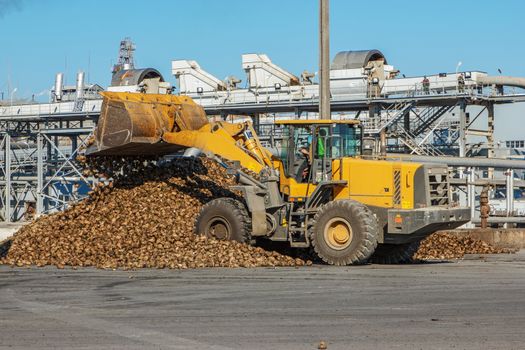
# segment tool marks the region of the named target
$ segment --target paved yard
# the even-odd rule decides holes
[[[330,349],[523,349],[523,326],[525,322],[525,256],[523,252],[516,255],[504,255],[493,258],[464,260],[459,262],[393,266],[329,267],[234,269],[109,271],[92,269],[20,268],[0,267],[0,348],[37,349],[73,348],[84,349],[316,349],[320,340],[326,340]]]

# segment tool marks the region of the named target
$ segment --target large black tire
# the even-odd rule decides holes
[[[377,240],[379,233],[379,226],[376,218],[370,210],[363,204],[353,200],[337,200],[328,203],[322,206],[314,217],[313,222],[311,236],[311,242],[314,252],[320,259],[329,264],[334,265],[364,264],[373,253],[377,245]]]
[[[419,241],[409,243],[396,245],[394,244],[379,244],[376,250],[370,259],[370,262],[380,264],[398,264],[409,263],[413,262],[413,257],[419,248],[421,242]]]
[[[244,243],[250,243],[251,239],[251,220],[244,204],[237,200],[230,198],[219,198],[211,201],[203,206],[196,220],[195,229],[196,234],[204,235],[209,238],[214,238],[220,240],[232,240]]]

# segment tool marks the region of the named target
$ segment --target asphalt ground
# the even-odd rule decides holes
[[[516,254],[485,257],[473,256],[463,261],[390,266],[378,265],[347,267],[316,266],[297,268],[283,268],[229,269],[112,271],[95,269],[15,268],[0,265],[0,349],[316,349],[322,339],[332,349],[524,349],[525,300],[525,252]]]

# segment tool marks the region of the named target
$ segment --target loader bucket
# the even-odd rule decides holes
[[[95,143],[87,148],[87,155],[104,155],[133,156],[161,155],[176,152],[184,147],[168,143],[163,140],[164,133],[185,130],[197,130],[208,123],[204,110],[199,105],[195,104],[191,98],[182,96],[116,92],[115,92],[102,92],[104,98],[100,115],[95,132]]]

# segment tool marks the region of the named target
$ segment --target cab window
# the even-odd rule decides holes
[[[358,126],[349,124],[335,124],[335,123],[329,126],[319,126],[316,128],[317,142],[316,148],[313,156],[318,159],[325,158],[331,158],[350,157],[358,155],[361,153],[361,130]]]
[[[283,126],[282,135],[283,137],[280,149],[280,158],[283,164],[286,174],[290,176],[296,177],[296,172],[303,168],[308,162],[308,154],[310,153],[311,149],[312,138],[309,125],[304,127],[286,125]]]
[[[333,129],[334,139],[334,148],[340,153],[339,157],[350,157],[362,154],[361,153],[361,129],[359,126],[350,124],[336,124]]]

